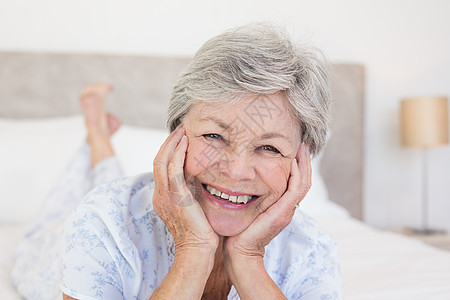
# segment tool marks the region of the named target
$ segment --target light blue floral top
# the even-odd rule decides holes
[[[60,251],[60,265],[61,287],[63,293],[77,299],[149,299],[153,292],[161,283],[168,272],[174,260],[174,249],[173,240],[165,224],[155,213],[152,208],[152,197],[154,189],[154,181],[151,172],[133,177],[113,181],[97,187],[86,196],[83,202],[65,223],[62,245]],[[337,260],[336,245],[329,235],[320,229],[310,217],[297,210],[293,220],[266,248],[264,262],[266,270],[288,299],[342,299],[341,277]],[[227,299],[240,299],[233,286]]]

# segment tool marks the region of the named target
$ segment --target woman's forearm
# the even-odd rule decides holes
[[[226,264],[227,272],[241,299],[287,299],[279,288],[267,273],[264,266],[263,258],[258,256],[252,257],[235,256],[231,258],[228,258]]]
[[[215,251],[211,250],[204,250],[202,249],[194,252],[186,251],[176,254],[174,262],[168,273],[159,287],[155,290],[150,299],[200,299],[203,293],[205,286],[214,264]]]

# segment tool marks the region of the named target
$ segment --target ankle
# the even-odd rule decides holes
[[[98,163],[104,159],[115,155],[113,148],[110,141],[109,136],[106,136],[102,134],[103,135],[88,135],[87,140],[91,147],[91,156],[92,166],[94,166]]]

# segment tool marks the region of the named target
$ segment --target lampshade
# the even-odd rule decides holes
[[[402,138],[402,145],[409,147],[433,147],[449,143],[448,142],[448,99],[445,97],[419,97],[415,98],[409,98],[401,100],[401,116]]]

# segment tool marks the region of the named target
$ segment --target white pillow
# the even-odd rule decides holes
[[[331,215],[348,216],[349,212],[344,208],[335,203],[330,200],[327,188],[323,178],[320,173],[320,166],[322,157],[322,153],[312,159],[312,185],[310,189],[305,198],[301,201],[300,205],[300,209],[305,212],[313,216],[326,216]]]
[[[113,137],[112,142],[116,155],[121,163],[125,173],[125,176],[135,175],[136,174],[153,171],[153,161],[160,147],[169,135],[168,130],[162,129],[147,128],[123,125],[117,133]]]
[[[0,120],[0,139],[1,143],[0,152],[0,180],[2,187],[0,192],[3,198],[0,202],[0,218],[1,222],[24,221],[29,220],[37,210],[64,169],[69,159],[81,144],[84,136],[82,118],[73,118],[50,119],[36,121],[32,120]]]
[[[0,180],[1,184],[0,193],[2,197],[0,204],[0,222],[24,222],[33,217],[56,184],[66,168],[71,159],[84,142],[86,136],[83,117],[78,115],[70,117],[42,119],[14,120],[10,119],[0,119]],[[126,175],[152,171],[152,162],[160,146],[168,135],[166,130],[138,128],[124,125],[115,135],[112,142]]]

